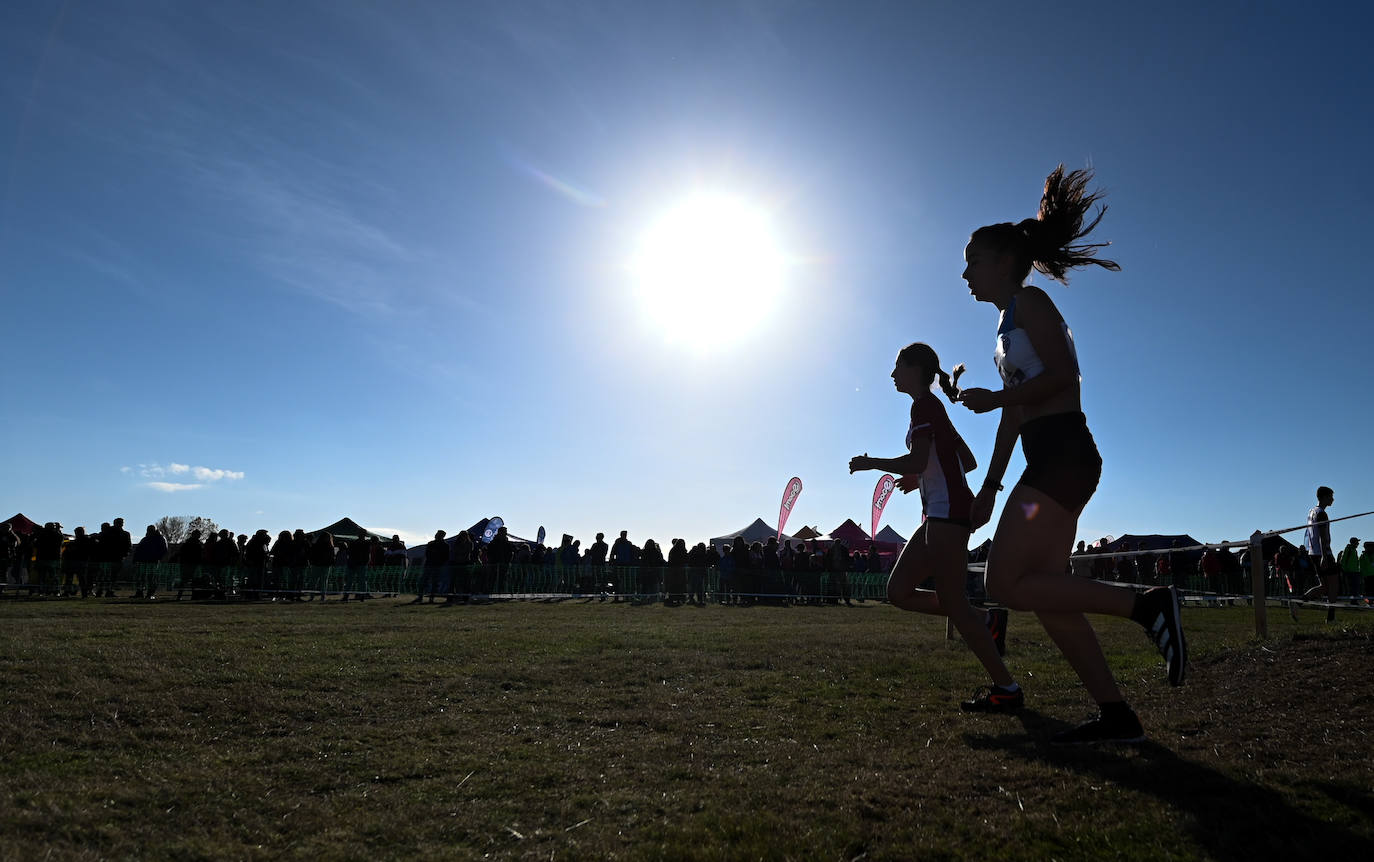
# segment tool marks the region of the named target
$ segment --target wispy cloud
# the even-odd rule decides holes
[[[165,466],[155,462],[138,464],[137,469],[127,466],[120,467],[120,473],[132,475],[135,471],[142,478],[155,480],[144,484],[159,490],[170,491],[186,490],[202,487],[203,483],[224,480],[242,480],[245,476],[244,472],[172,462]],[[195,484],[169,483],[161,480],[169,476],[182,476],[189,474],[199,481]]]
[[[157,481],[152,481],[145,483],[147,487],[160,491],[169,493],[198,489],[204,486],[198,483],[189,484]]]
[[[214,469],[196,466],[192,469],[192,473],[198,480],[205,481],[216,481],[223,479],[238,480],[244,478],[244,472],[219,469]]]

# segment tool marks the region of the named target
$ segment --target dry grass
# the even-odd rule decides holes
[[[1057,751],[1044,740],[1090,711],[1083,692],[1029,614],[1012,614],[1010,666],[1029,691],[1029,708],[1018,718],[965,716],[954,703],[984,681],[962,643],[945,641],[943,623],[881,606],[753,609],[634,607],[595,603],[513,603],[451,608],[394,603],[232,606],[47,600],[0,603],[0,667],[4,675],[0,858],[278,858],[887,859],[988,857],[1036,859],[1308,857],[1367,848],[1374,837],[1374,758],[1369,757],[1373,618],[1351,613],[1351,628],[1271,620],[1276,637],[1256,644],[1248,609],[1188,610],[1185,616],[1196,658],[1188,687],[1171,691],[1146,640],[1131,623],[1103,620],[1098,631],[1153,740],[1137,748]]]

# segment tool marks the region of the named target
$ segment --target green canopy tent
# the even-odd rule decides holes
[[[316,530],[307,532],[307,536],[313,539],[326,531],[336,539],[342,539],[350,541],[361,537],[376,538],[382,541],[388,541],[391,537],[368,531],[350,518],[344,517],[332,524]]]

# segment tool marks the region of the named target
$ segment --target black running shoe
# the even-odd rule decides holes
[[[991,634],[999,656],[1006,656],[1006,636],[1008,620],[1008,611],[1004,608],[992,608],[987,610],[986,625]]]
[[[1056,746],[1068,746],[1098,743],[1139,743],[1145,741],[1145,734],[1137,716],[1129,707],[1111,712],[1101,712],[1097,716],[1069,730],[1054,734],[1049,741]]]
[[[1183,684],[1186,671],[1187,659],[1186,643],[1181,623],[1179,598],[1173,586],[1149,589],[1140,597],[1142,614],[1141,618],[1152,641],[1165,660],[1168,680],[1172,686],[1179,686]]]
[[[998,686],[991,686],[978,690],[972,699],[961,702],[960,707],[963,712],[990,713],[1012,713],[1022,708],[1024,704],[1024,691],[1020,688],[1014,691],[1008,691]]]

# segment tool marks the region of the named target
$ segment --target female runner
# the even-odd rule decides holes
[[[1141,741],[1145,737],[1140,722],[1116,685],[1085,612],[1128,617],[1144,625],[1165,660],[1169,682],[1176,686],[1183,683],[1188,660],[1175,588],[1161,587],[1138,594],[1131,588],[1076,578],[1064,573],[1080,515],[1098,484],[1102,462],[1080,407],[1080,375],[1071,332],[1045,291],[1023,283],[1032,268],[1066,284],[1068,271],[1091,263],[1116,272],[1118,264],[1093,257],[1100,244],[1078,244],[1101,221],[1105,206],[1085,228],[1082,221],[1099,196],[1086,190],[1092,173],[1078,170],[1065,175],[1062,164],[1048,177],[1036,218],[985,226],[974,232],[965,250],[966,267],[962,275],[975,300],[993,303],[1001,312],[994,358],[1003,382],[1002,390],[965,389],[959,400],[976,413],[1002,410],[994,451],[984,483],[970,507],[974,529],[989,522],[1016,439],[1020,437],[1027,467],[1007,498],[990,550],[986,575],[987,593],[1009,607],[1034,611],[1099,706],[1100,715],[1051,739],[1056,744]]]
[[[955,383],[942,369],[934,349],[918,341],[899,351],[891,376],[896,389],[914,399],[906,442],[909,453],[893,459],[873,458],[865,454],[850,459],[849,471],[882,470],[899,474],[898,486],[905,493],[919,487],[925,521],[904,547],[892,571],[887,587],[888,599],[898,608],[933,615],[948,616],[990,675],[993,683],[960,705],[968,712],[1013,712],[1023,705],[1024,695],[999,657],[1005,652],[1006,609],[976,610],[968,603],[965,588],[972,494],[963,475],[977,464],[931,387],[938,374],[942,390],[954,401],[958,393]],[[928,577],[934,579],[934,591],[919,587]],[[962,366],[955,368],[955,378],[962,372]]]

